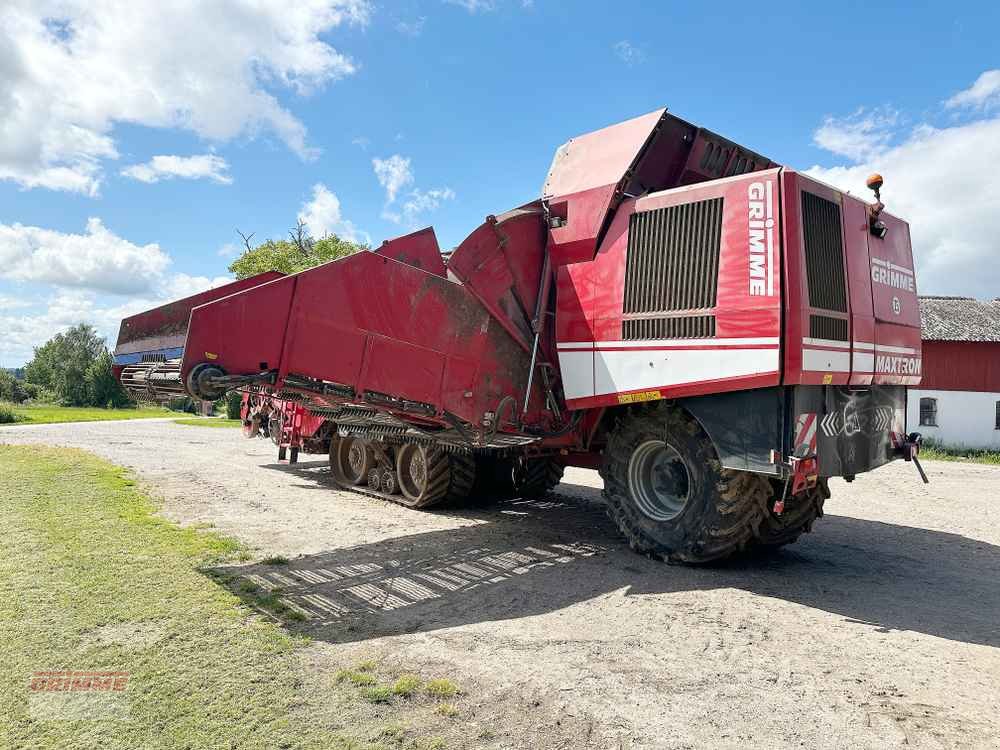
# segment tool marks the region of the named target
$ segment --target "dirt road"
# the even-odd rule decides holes
[[[300,627],[316,640],[305,659],[317,687],[330,670],[362,655],[434,669],[465,686],[475,723],[490,728],[468,739],[469,747],[676,748],[763,747],[846,748],[996,748],[1000,742],[1000,467],[928,463],[931,486],[922,486],[910,465],[896,464],[847,484],[834,481],[826,516],[811,535],[773,558],[695,569],[662,565],[629,552],[604,516],[596,473],[574,469],[546,502],[509,502],[490,508],[420,513],[330,488],[325,462],[309,455],[296,467],[277,464],[271,443],[244,440],[234,431],[135,421],[0,428],[0,442],[36,442],[81,447],[132,469],[161,497],[165,515],[184,523],[207,522],[267,554],[291,557],[289,566],[248,565],[240,572],[263,586],[277,586],[309,617]]]

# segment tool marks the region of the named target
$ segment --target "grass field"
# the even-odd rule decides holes
[[[174,423],[182,425],[217,428],[226,427],[242,427],[242,421],[237,419],[235,420],[212,417],[202,417],[198,418],[193,418],[175,419]]]
[[[17,419],[16,424],[39,424],[149,418],[160,417],[169,417],[171,412],[162,408],[147,408],[109,409],[90,407],[64,407],[52,405],[23,406],[13,405],[12,409]]]
[[[258,614],[252,596],[245,600],[212,577],[209,570],[243,552],[235,541],[201,529],[181,528],[155,515],[153,506],[124,471],[80,450],[0,445],[0,533],[5,543],[0,569],[0,747],[7,748],[331,748],[335,750],[443,749],[443,740],[403,726],[398,719],[410,717],[415,706],[461,732],[450,705],[442,708],[418,675],[380,685],[375,661],[356,666],[369,676],[362,687],[328,676],[324,720],[308,708],[301,663],[295,651],[308,642]],[[83,720],[39,715],[39,698],[76,699],[80,694],[30,691],[32,674],[43,669],[127,672],[127,688],[115,697],[127,707],[128,720],[93,711]],[[382,708],[355,721],[341,715],[353,707],[377,704]]]
[[[925,442],[920,451],[920,458],[927,460],[954,461],[979,463],[1000,465],[1000,452],[980,449],[966,449],[943,446],[933,443]]]
[[[0,577],[5,595],[0,598],[0,650],[4,655],[0,711],[0,747],[258,747],[345,746],[334,736],[293,723],[287,717],[298,700],[296,678],[290,659],[297,641],[275,625],[253,620],[235,597],[199,573],[196,568],[233,554],[238,546],[232,541],[207,532],[177,528],[152,514],[153,507],[120,470],[86,454],[70,450],[0,447],[0,496],[6,500],[0,523],[6,551],[0,561]],[[29,679],[33,671],[51,669],[128,671],[131,721],[33,721],[28,713]]]

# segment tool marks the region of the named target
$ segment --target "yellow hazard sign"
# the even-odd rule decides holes
[[[619,404],[624,404],[651,401],[662,399],[661,391],[657,390],[646,391],[623,394],[619,394],[618,398]]]

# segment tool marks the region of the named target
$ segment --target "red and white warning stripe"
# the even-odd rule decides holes
[[[816,455],[817,443],[817,413],[801,413],[798,417],[796,425],[794,447],[796,454],[804,456]]]

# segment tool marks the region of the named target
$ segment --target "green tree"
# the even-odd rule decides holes
[[[84,377],[89,405],[113,408],[119,408],[127,404],[129,400],[127,395],[115,377],[112,370],[113,360],[110,353],[105,348],[90,365],[87,369]]]
[[[243,279],[268,271],[277,271],[288,274],[304,270],[367,249],[367,245],[350,242],[335,235],[328,235],[317,240],[309,235],[305,224],[299,222],[296,228],[289,232],[289,239],[269,239],[253,248],[250,242],[253,235],[241,235],[247,249],[229,265],[229,271],[235,275],[237,279]]]
[[[6,401],[16,403],[21,403],[27,399],[29,395],[22,382],[15,377],[13,373],[5,369],[0,369],[0,401]]]
[[[87,378],[88,370],[102,353],[107,354],[104,339],[98,336],[93,326],[81,323],[62,334],[58,334],[40,347],[35,347],[33,359],[25,366],[26,381],[53,391],[62,404],[72,406],[91,405]]]

